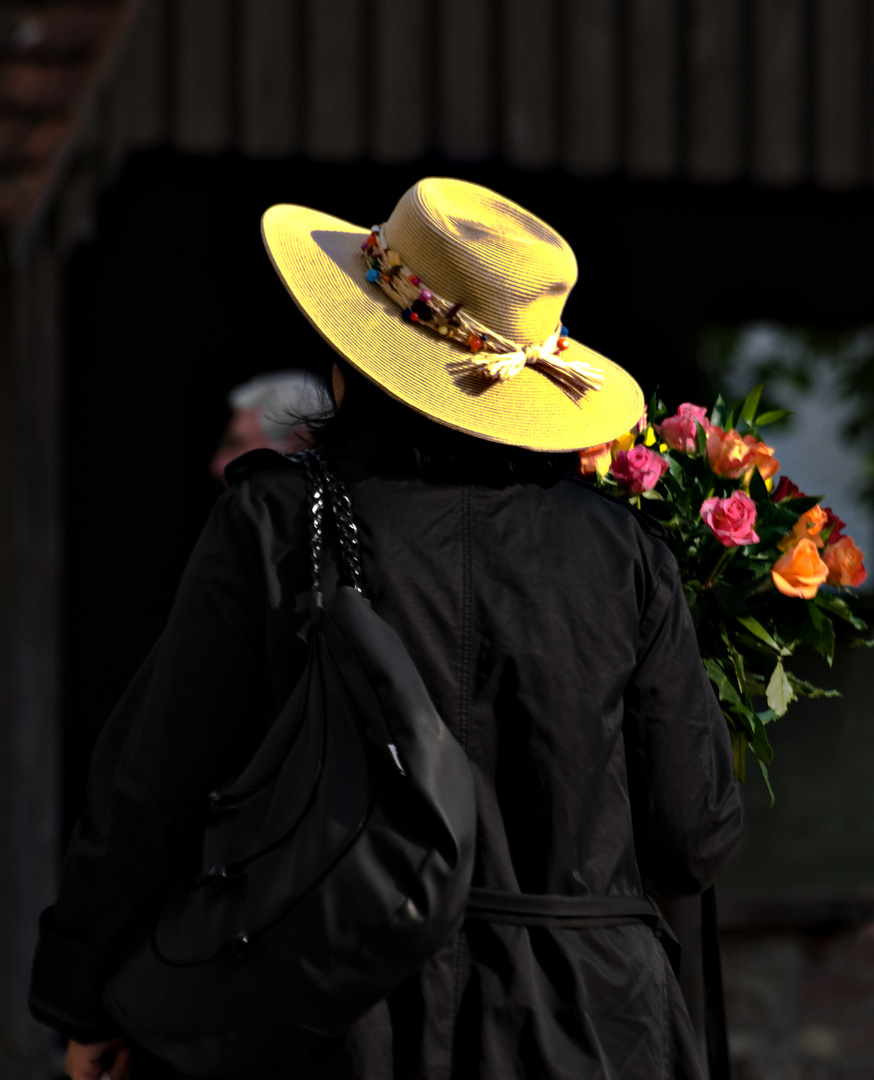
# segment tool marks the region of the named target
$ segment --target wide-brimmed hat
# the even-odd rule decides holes
[[[546,223],[511,201],[483,187],[456,179],[424,178],[405,193],[386,222],[368,229],[300,205],[271,206],[262,219],[262,235],[274,266],[304,315],[339,354],[393,397],[444,425],[493,441],[544,451],[579,449],[608,441],[633,428],[644,410],[641,389],[624,369],[575,340],[561,321],[564,304],[577,276],[577,262],[568,243]]]

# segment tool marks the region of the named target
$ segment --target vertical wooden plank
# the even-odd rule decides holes
[[[137,20],[131,31],[129,46],[114,78],[109,106],[113,136],[113,158],[127,150],[157,145],[168,138],[167,121],[169,113],[169,59],[166,46],[167,42],[168,0],[142,0]]]
[[[528,168],[543,168],[554,164],[556,157],[556,113],[557,63],[553,0],[503,0],[504,30],[499,71],[502,91],[503,155],[509,163]]]
[[[297,71],[304,48],[296,35],[296,0],[246,0],[241,9],[241,45],[242,67],[240,112],[242,125],[241,140],[243,152],[256,157],[282,157],[293,153],[297,145],[298,88]]]
[[[442,7],[443,16],[439,24],[431,28],[438,46],[439,68],[436,81],[439,89],[437,139],[442,152],[451,159],[478,161],[491,156],[496,149],[492,102],[500,92],[497,73],[498,63],[495,46],[496,28],[491,18],[492,12],[489,0],[444,0]],[[464,30],[461,41],[458,32],[462,26]]]
[[[560,33],[563,87],[566,98],[563,129],[559,134],[562,164],[575,173],[585,175],[609,173],[617,168],[619,144],[619,102],[618,97],[619,21],[615,0],[572,0],[566,7],[566,24]]]
[[[862,67],[863,52],[864,0],[817,0],[815,20],[816,75],[814,178],[827,187],[846,188],[863,182],[861,157],[864,75]]]
[[[10,282],[12,318],[11,350],[1,356],[3,388],[10,392],[7,407],[8,455],[1,464],[5,525],[9,529],[2,545],[4,586],[2,671],[3,722],[0,726],[0,865],[13,874],[0,891],[0,1014],[3,1024],[1,1075],[32,1080],[49,1075],[47,1034],[27,1015],[26,994],[40,910],[50,903],[55,889],[59,850],[60,783],[59,742],[61,511],[60,380],[58,287],[55,255],[43,241],[33,245]]]
[[[756,0],[753,6],[754,57],[753,62],[753,106],[752,171],[754,178],[764,183],[779,185],[797,183],[802,179],[804,167],[804,22],[803,0]]]
[[[687,101],[688,133],[687,159],[689,172],[693,178],[711,181],[730,181],[738,178],[742,170],[742,125],[743,77],[741,0],[689,0],[688,66],[689,80]]]
[[[388,62],[376,43],[369,56],[361,0],[308,0],[304,49],[307,61],[304,99],[305,109],[305,150],[313,159],[327,161],[350,161],[366,153],[368,113],[367,105],[375,67]]]
[[[408,0],[373,0],[374,38],[378,52],[384,61],[369,66],[368,76],[372,81],[372,115],[369,155],[378,161],[387,163],[413,160],[430,149],[433,66],[432,10],[429,4],[410,4]]]
[[[643,177],[660,178],[672,175],[678,170],[678,84],[679,62],[677,0],[629,0],[628,9],[628,97],[627,161],[630,174]]]
[[[231,105],[232,79],[231,0],[174,0],[171,8],[175,46],[173,81],[175,93],[173,105],[174,123],[174,142],[181,151],[196,153],[215,153],[228,149],[233,135]]]

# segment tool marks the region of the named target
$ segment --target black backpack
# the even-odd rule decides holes
[[[292,1076],[294,1058],[317,1051],[416,971],[457,932],[464,917],[473,865],[476,818],[472,775],[464,751],[441,720],[403,643],[363,596],[357,535],[345,487],[316,453],[301,454],[308,475],[313,575],[313,612],[306,669],[256,753],[229,789],[209,794],[201,867],[175,888],[147,939],[140,942],[107,984],[106,1007],[135,1042],[187,1075],[212,1075],[287,1066]],[[331,507],[346,580],[324,606],[319,588],[325,506]]]

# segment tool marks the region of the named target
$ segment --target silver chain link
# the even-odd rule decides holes
[[[304,452],[301,456],[307,475],[307,488],[309,507],[310,529],[310,560],[313,592],[320,592],[320,569],[324,538],[323,525],[325,503],[324,498],[325,492],[321,475],[315,466],[318,459],[312,454]]]
[[[314,591],[319,592],[320,570],[324,539],[323,521],[326,502],[329,503],[339,538],[341,558],[346,577],[355,591],[362,592],[362,574],[358,531],[352,512],[351,502],[345,482],[336,475],[316,451],[306,451],[300,455],[307,473],[311,524],[311,540],[310,553]]]

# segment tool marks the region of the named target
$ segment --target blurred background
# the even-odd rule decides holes
[[[580,278],[564,317],[574,336],[620,362],[670,405],[736,394],[767,377],[766,399],[795,413],[771,438],[785,472],[809,492],[824,490],[859,545],[874,557],[870,504],[874,365],[874,0],[56,0],[0,5],[0,759],[0,1079],[47,1080],[53,1046],[27,1016],[25,993],[38,913],[51,899],[65,837],[83,805],[87,757],[100,726],[160,630],[188,553],[220,488],[207,468],[228,417],[227,392],[258,373],[312,365],[323,349],[285,293],[261,248],[258,217],[275,201],[314,205],[364,227],[385,220],[405,188],[424,175],[454,175],[490,185],[544,217],[568,238],[579,256]],[[749,824],[743,852],[721,886],[724,958],[735,1075],[743,1080],[858,1080],[874,1075],[874,757],[869,658],[847,650],[821,678],[845,696],[792,710],[773,731],[775,808],[757,775],[746,781]]]

